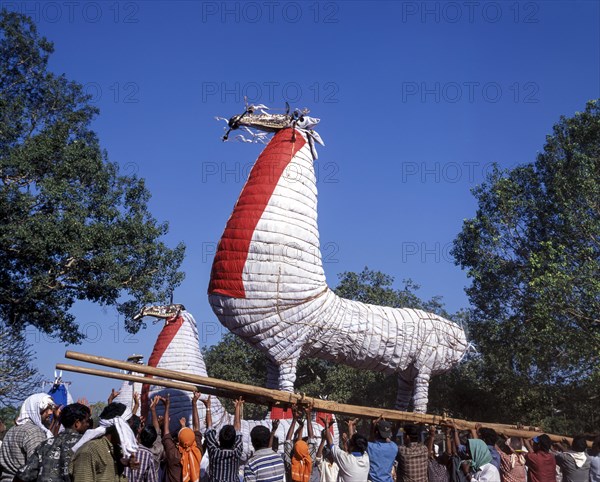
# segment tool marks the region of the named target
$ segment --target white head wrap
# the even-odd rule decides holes
[[[41,412],[50,407],[54,407],[54,402],[50,395],[43,393],[39,393],[29,396],[23,403],[20,410],[19,415],[16,421],[16,425],[23,425],[29,420],[44,431],[48,439],[53,437],[53,433],[44,426],[41,417]]]
[[[587,459],[585,452],[575,452],[571,451],[566,453],[571,456],[574,460],[575,463],[578,468],[581,468],[585,463]]]
[[[111,419],[99,419],[100,427],[86,431],[81,438],[72,448],[75,453],[82,445],[91,440],[99,438],[105,434],[108,427],[115,426],[117,430],[120,440],[120,446],[124,457],[128,458],[138,451],[138,445],[134,434],[127,421],[132,415],[131,409],[127,408],[124,413],[120,416],[115,417]]]

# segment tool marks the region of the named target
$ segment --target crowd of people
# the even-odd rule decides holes
[[[291,424],[281,447],[275,434],[280,422],[273,420],[271,426],[255,426],[250,433],[252,451],[249,459],[245,456],[241,426],[244,401],[240,398],[235,401],[234,423],[216,430],[212,423],[210,398],[195,392],[191,402],[192,428],[188,427],[186,418],[180,418],[176,431],[171,429],[169,396],[152,398],[150,405],[150,423],[136,415],[139,405],[139,396],[135,396],[132,408],[113,401],[118,393],[113,390],[95,428],[86,400],[57,408],[51,397],[43,393],[33,395],[25,400],[12,428],[6,430],[0,421],[0,431],[4,431],[0,451],[0,481],[89,482],[373,482],[600,482],[600,436],[596,437],[588,448],[588,438],[582,435],[575,436],[569,445],[553,442],[546,434],[527,439],[516,437],[505,438],[492,429],[478,425],[470,431],[460,431],[453,425],[424,427],[411,424],[396,426],[381,418],[371,421],[369,438],[357,431],[358,419],[348,420],[339,445],[333,442],[332,418],[319,419],[324,429],[315,437],[311,406],[293,407]],[[200,399],[206,407],[205,434],[201,434],[197,405]],[[156,416],[159,404],[163,405],[163,416]]]

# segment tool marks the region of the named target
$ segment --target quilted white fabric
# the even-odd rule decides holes
[[[317,189],[313,163],[314,144],[304,131],[296,129],[293,141],[291,128],[277,133],[258,158],[229,220],[215,256],[209,289],[209,302],[222,324],[260,350],[266,353],[270,361],[268,387],[293,391],[299,357],[317,357],[359,368],[399,374],[399,387],[396,408],[406,410],[413,398],[415,411],[426,412],[430,377],[448,370],[459,362],[467,350],[466,334],[458,325],[435,314],[413,309],[398,309],[361,303],[340,298],[327,285],[321,259],[317,218]]]

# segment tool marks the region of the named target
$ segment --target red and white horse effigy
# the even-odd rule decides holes
[[[208,376],[205,363],[200,348],[198,331],[195,319],[190,312],[186,311],[184,305],[152,306],[143,308],[137,316],[150,316],[164,320],[164,325],[156,341],[148,362],[149,366],[167,369],[202,376]],[[132,382],[124,382],[115,401],[123,403],[131,408],[134,391],[141,393],[141,412],[147,417],[149,401],[156,395],[164,396],[168,393],[170,397],[170,418],[173,428],[177,425],[180,418],[186,418],[191,427],[192,393],[164,387],[148,385],[141,386]],[[233,424],[233,415],[227,412],[217,397],[212,397],[211,410],[213,425],[218,431],[223,425]],[[242,430],[245,454],[250,454],[251,446],[249,434],[252,428],[258,425],[271,426],[271,420],[242,420]],[[290,425],[290,420],[282,420],[276,434],[282,442]],[[198,411],[201,430],[205,429],[205,408],[203,403],[198,403]],[[316,422],[321,415],[315,414],[313,425],[315,434],[319,437],[323,426]],[[162,414],[163,407],[161,403],[157,409],[158,415]],[[333,432],[337,440],[338,432],[336,427]]]
[[[208,291],[210,305],[224,326],[266,354],[269,360],[267,387],[293,391],[299,357],[316,357],[366,369],[398,374],[399,385],[396,407],[405,411],[413,398],[415,412],[426,412],[430,377],[448,370],[459,362],[468,348],[464,330],[456,324],[435,314],[415,309],[403,309],[372,305],[340,298],[327,285],[321,259],[317,218],[317,188],[313,162],[316,157],[315,142],[323,143],[313,128],[318,122],[302,113],[272,115],[251,106],[242,114],[229,119],[230,130],[240,127],[276,133],[255,163],[224,230],[214,259]]]

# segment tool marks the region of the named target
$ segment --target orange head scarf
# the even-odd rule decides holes
[[[300,440],[294,444],[294,451],[291,462],[291,478],[293,482],[309,482],[310,477],[312,470],[312,458],[310,457],[307,442]]]
[[[178,436],[179,446],[178,448],[181,455],[182,473],[182,482],[198,482],[200,478],[200,464],[202,456],[201,452],[196,443],[195,434],[190,428],[185,427],[180,430]]]

